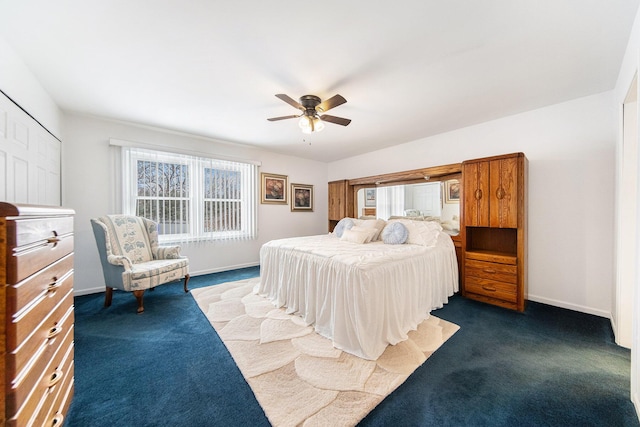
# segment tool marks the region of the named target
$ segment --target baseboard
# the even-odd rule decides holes
[[[630,348],[631,347],[624,346],[619,343],[618,340],[617,322],[616,321],[615,316],[611,315],[610,320],[611,325],[613,332],[614,339],[616,343],[616,344],[626,348]]]
[[[190,271],[189,273],[191,277],[199,276],[209,274],[240,269],[245,268],[259,266],[259,262],[255,262],[251,263],[248,263],[222,267],[211,269],[196,271]],[[74,290],[74,296],[80,296],[92,294],[97,293],[101,293],[105,291],[105,285],[102,286],[88,289]]]
[[[590,314],[609,319],[611,321],[612,317],[611,313],[604,310],[597,309],[590,307],[583,306],[569,303],[562,301],[541,297],[534,295],[529,294],[527,300],[533,301],[545,304],[567,309],[584,313]]]
[[[99,287],[86,289],[76,290],[74,290],[74,296],[80,296],[92,294],[97,293],[101,293],[105,291],[105,287],[104,285]]]
[[[196,271],[190,271],[190,276],[197,276],[209,274],[222,272],[234,270],[251,267],[259,266],[259,262],[253,262],[251,263],[239,264],[211,269]]]

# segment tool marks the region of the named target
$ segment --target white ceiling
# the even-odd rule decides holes
[[[405,0],[401,1],[325,0],[319,2],[242,0],[227,1],[197,0],[0,0],[0,34],[15,50],[59,106],[64,110],[150,125],[233,142],[253,145],[288,154],[327,162],[402,143],[516,113],[613,89],[639,0]],[[294,114],[299,111],[273,96],[282,92],[296,99],[305,94],[315,94],[324,99],[339,93],[349,101],[328,114],[353,119],[347,128],[329,123],[321,133],[302,135],[295,119],[269,123],[266,118]]]

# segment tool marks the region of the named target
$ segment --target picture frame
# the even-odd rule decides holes
[[[458,179],[452,179],[444,182],[445,203],[450,203],[448,204],[456,203],[460,203],[460,184]]]
[[[291,211],[300,211],[313,212],[313,185],[291,183]]]
[[[364,204],[365,202],[365,207],[376,207],[376,188],[366,188],[365,191],[365,199]]]
[[[262,204],[288,204],[288,175],[283,175],[268,173],[261,173],[261,187],[260,185],[261,201]]]

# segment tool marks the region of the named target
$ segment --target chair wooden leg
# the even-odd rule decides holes
[[[188,282],[190,278],[190,275],[188,274],[186,274],[184,280],[184,291],[186,294],[189,290],[188,289]]]
[[[137,313],[140,314],[144,312],[143,301],[144,290],[135,290],[137,291],[133,291],[133,293],[136,299],[138,304]]]
[[[110,306],[112,302],[113,288],[107,286],[105,292],[105,301],[104,305],[105,307],[109,307]]]

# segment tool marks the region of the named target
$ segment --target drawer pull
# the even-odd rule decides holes
[[[48,386],[50,388],[57,384],[63,377],[63,373],[60,369],[56,369],[51,376]]]
[[[57,277],[53,277],[52,279],[52,283],[49,284],[47,288],[47,292],[54,292],[63,284],[60,282],[58,282],[58,278]]]
[[[58,335],[61,331],[62,333],[63,328],[59,326],[54,326],[56,327],[51,328],[48,333],[47,335],[47,339],[51,339]]]
[[[476,189],[474,196],[476,200],[480,200],[482,197],[482,190],[480,189]]]
[[[484,285],[482,287],[483,290],[491,292],[496,292],[496,288],[490,286]]]
[[[53,427],[62,425],[64,420],[64,416],[62,414],[58,413],[52,418],[51,425]]]
[[[496,191],[496,195],[497,199],[501,200],[505,197],[506,193],[504,189],[501,187],[499,187]]]
[[[53,231],[53,237],[51,237],[47,238],[47,244],[53,244],[54,248],[56,246],[58,242],[60,242],[61,239],[58,237],[58,233],[55,231]]]
[[[485,268],[484,267],[483,272],[492,274],[496,273],[496,270],[489,268]]]

